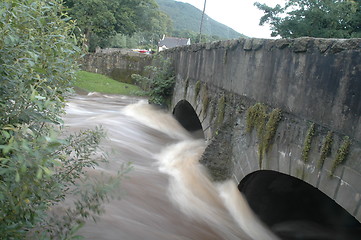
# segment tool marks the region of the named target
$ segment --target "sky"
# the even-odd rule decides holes
[[[270,38],[271,31],[268,25],[266,26],[259,26],[259,19],[263,16],[263,12],[253,5],[254,2],[266,3],[269,6],[274,6],[278,4],[284,5],[285,0],[207,0],[206,7],[206,14],[211,18],[230,27],[238,32],[243,34],[249,37],[260,38]],[[204,0],[177,0],[175,1],[185,2],[191,4],[201,10],[203,10]]]

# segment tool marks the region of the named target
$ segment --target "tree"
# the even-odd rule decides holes
[[[65,0],[65,5],[68,7],[70,16],[75,20],[82,33],[85,37],[87,46],[90,46],[92,38],[95,43],[102,41],[107,41],[108,38],[116,35],[117,33],[130,36],[137,32],[150,32],[158,34],[166,31],[169,17],[159,11],[158,6],[154,0]],[[92,49],[94,49],[94,45],[93,43]]]
[[[202,34],[200,37],[199,33],[194,32],[189,30],[184,30],[176,31],[176,30],[172,32],[172,36],[174,37],[185,38],[190,38],[192,44],[197,43],[201,43],[210,42],[223,40],[218,36],[212,35],[213,36]],[[200,41],[201,39],[201,42]]]
[[[104,133],[100,129],[88,130],[69,136],[62,133],[62,114],[64,114],[65,98],[70,94],[75,71],[77,71],[77,62],[82,53],[76,45],[76,39],[74,35],[74,24],[65,13],[60,0],[2,0],[0,4],[0,233],[0,239],[69,239],[84,222],[84,218],[101,212],[101,204],[106,198],[108,193],[92,183],[85,192],[75,186],[85,180],[84,168],[96,166],[98,159],[94,157]],[[79,193],[74,206],[65,210],[64,215],[60,218],[48,216],[48,209],[62,201],[66,195],[75,192]],[[118,177],[117,177],[104,184],[116,186]]]
[[[264,16],[260,20],[260,26],[268,22],[271,26],[272,33],[271,36],[280,36],[284,38],[293,38],[305,36],[313,37],[334,38],[348,38],[361,36],[360,32],[361,18],[360,12],[361,10],[361,4],[359,0],[355,1],[351,0],[288,0],[285,5],[286,6],[277,5],[273,8],[257,2],[254,5],[264,12]]]

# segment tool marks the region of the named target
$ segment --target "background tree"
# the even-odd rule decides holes
[[[117,34],[132,36],[134,33],[141,32],[147,32],[148,34],[154,34],[150,38],[166,33],[170,22],[169,17],[163,13],[159,11],[158,6],[154,0],[65,0],[65,4],[68,8],[69,13],[72,18],[76,20],[77,25],[80,29],[86,40],[86,45],[93,51],[97,45],[107,47],[109,39]]]
[[[343,38],[360,37],[361,35],[360,29],[361,21],[361,17],[360,13],[361,9],[361,5],[360,0],[355,1],[351,0],[288,0],[285,5],[286,6],[277,5],[273,8],[257,2],[254,5],[264,12],[264,16],[260,20],[260,25],[267,23],[270,23],[272,32],[271,37],[280,36],[284,38],[293,38],[305,36],[313,37],[334,38]]]
[[[204,34],[200,35],[202,36],[200,37],[199,33],[194,32],[189,30],[175,30],[172,32],[172,36],[176,37],[185,38],[190,38],[192,44],[196,43],[200,43],[200,39],[202,43],[207,42],[217,41],[222,40],[219,36],[212,35],[212,36]]]

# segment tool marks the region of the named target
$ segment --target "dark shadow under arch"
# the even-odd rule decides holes
[[[316,188],[301,180],[285,174],[274,171],[266,170],[260,170],[247,175],[238,185],[239,190],[244,194],[252,209],[267,226],[274,232],[283,239],[292,240],[301,239],[314,240],[318,239],[327,240],[361,240],[361,224],[345,210],[329,197]]]
[[[181,100],[175,106],[173,111],[173,115],[178,122],[195,137],[198,138],[204,138],[204,134],[201,123],[199,119],[197,114],[192,106],[189,102],[185,100]]]

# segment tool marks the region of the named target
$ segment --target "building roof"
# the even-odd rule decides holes
[[[174,47],[188,45],[190,40],[189,38],[182,38],[168,37],[164,37],[158,44],[159,47],[166,46],[168,48],[172,48]]]

